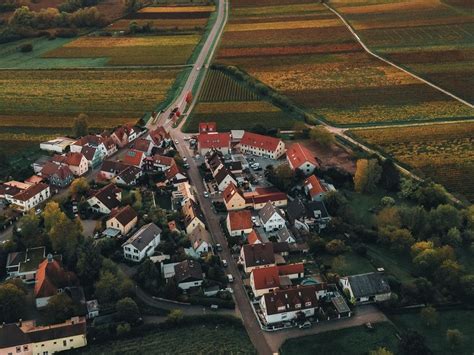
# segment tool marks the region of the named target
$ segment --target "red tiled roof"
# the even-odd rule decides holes
[[[136,166],[139,167],[141,164],[143,160],[144,153],[140,151],[132,149],[129,149],[125,154],[123,158],[123,163]]]
[[[268,192],[270,193],[261,194],[257,193],[257,194],[244,195],[246,202],[251,203],[258,203],[256,204],[265,203],[269,201],[275,202],[273,201],[280,201],[287,200],[287,196],[285,193],[281,192]]]
[[[57,293],[58,289],[72,284],[76,281],[76,276],[72,273],[65,271],[57,260],[53,259],[49,262],[46,258],[39,266],[36,275],[35,285],[34,292],[36,298],[47,297],[53,296]]]
[[[170,139],[170,136],[168,132],[166,132],[165,128],[161,126],[159,127],[158,127],[154,130],[149,132],[149,136],[153,142],[157,145],[160,145],[163,140],[166,139]]]
[[[166,156],[156,154],[151,157],[145,158],[148,160],[153,162],[154,163],[167,166],[171,166],[175,164],[174,158]]]
[[[295,264],[282,265],[278,266],[278,269],[279,275],[284,275],[299,274],[304,273],[304,264],[302,263],[293,263]]]
[[[319,180],[315,175],[311,175],[311,176],[304,180],[304,186],[309,189],[309,194],[312,198],[313,197],[321,193],[325,192],[325,190],[321,184]]]
[[[317,287],[312,285],[310,286],[298,286],[293,288],[282,290],[275,290],[272,292],[263,295],[267,314],[270,315],[294,311],[303,310],[309,308],[313,308],[318,306],[318,302],[316,294]]]
[[[294,170],[298,168],[305,163],[308,162],[312,164],[318,168],[319,165],[312,153],[305,147],[299,143],[297,143],[290,146],[287,151],[287,157]]]
[[[134,149],[143,152],[148,152],[148,151],[150,147],[151,141],[143,138],[140,138],[136,140],[134,144]]]
[[[105,142],[105,138],[101,136],[97,135],[86,135],[74,143],[74,145],[78,145],[82,146],[87,145],[100,145],[100,144]]]
[[[280,286],[280,281],[278,269],[275,265],[270,267],[254,269],[252,272],[254,282],[255,290],[259,290],[271,288],[276,288]]]
[[[252,133],[246,131],[243,136],[240,142],[241,146],[242,145],[250,146],[263,149],[269,151],[275,151],[279,144],[281,139],[273,137]]]
[[[200,122],[199,125],[199,133],[216,132],[217,130],[217,126],[216,122]]]
[[[230,133],[226,132],[221,133],[202,133],[198,135],[198,143],[200,149],[211,149],[230,148]]]
[[[70,152],[66,154],[66,158],[65,160],[66,164],[74,166],[79,166],[84,156],[81,153],[77,152]]]
[[[18,200],[25,201],[29,200],[29,199],[38,194],[50,187],[46,184],[42,183],[38,183],[38,184],[33,185],[27,189],[22,191],[15,195],[14,196],[13,198]]]
[[[253,224],[251,218],[251,212],[247,210],[242,210],[244,211],[230,211],[229,214],[230,226],[231,230],[243,230],[247,229],[252,228]]]
[[[64,180],[72,176],[73,175],[71,171],[67,165],[52,163],[54,162],[47,162],[43,167],[41,171],[41,175],[44,177],[49,177],[54,175],[58,176],[59,179]]]
[[[223,194],[223,198],[226,203],[227,203],[237,194],[238,194],[243,197],[242,192],[237,188],[233,182],[232,182],[224,189]]]
[[[258,241],[262,243],[262,240],[259,234],[253,229],[249,234],[247,237],[248,244],[257,244]]]

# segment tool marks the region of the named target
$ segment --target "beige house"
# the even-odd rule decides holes
[[[120,230],[121,235],[126,235],[136,226],[138,219],[137,214],[131,206],[126,206],[121,208],[113,210],[110,215],[108,220],[106,222],[106,227],[109,228]]]
[[[205,229],[205,219],[201,209],[193,200],[189,199],[184,204],[182,208],[186,230],[186,234],[192,233],[196,228],[200,226]]]
[[[86,321],[84,317],[74,317],[62,323],[46,326],[37,326],[34,320],[25,321],[17,323],[5,324],[0,327],[0,354],[17,355],[48,355],[67,350],[80,348],[87,345],[86,332]]]
[[[247,207],[246,201],[241,191],[237,188],[235,184],[230,183],[224,191],[223,194],[223,198],[227,211],[241,210]]]

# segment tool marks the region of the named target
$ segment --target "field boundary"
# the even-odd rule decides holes
[[[337,16],[344,24],[362,47],[367,53],[376,58],[396,68],[417,79],[437,90],[445,94],[471,108],[474,108],[474,104],[472,104],[448,91],[429,81],[408,70],[377,54],[367,47],[356,32],[350,23],[336,10],[326,3],[323,3],[323,5]]]

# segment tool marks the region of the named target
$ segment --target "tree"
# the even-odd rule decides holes
[[[124,0],[125,8],[126,12],[129,13],[135,12],[143,6],[143,4],[141,0]]]
[[[407,355],[431,355],[432,351],[426,346],[424,337],[416,331],[410,330],[402,334],[399,344],[399,350],[400,354]]]
[[[380,347],[376,349],[369,352],[369,355],[393,355],[393,353],[387,349],[383,347]]]
[[[381,200],[381,205],[385,207],[390,207],[394,206],[396,202],[395,199],[389,196],[384,196]]]
[[[171,323],[176,324],[180,323],[184,317],[183,311],[178,309],[175,309],[171,310],[167,317],[167,321]]]
[[[394,192],[399,191],[400,187],[400,174],[394,163],[391,159],[385,159],[382,164],[382,171],[381,176],[380,183],[382,187],[389,191],[393,191]]]
[[[0,285],[0,322],[4,322],[8,323],[16,321],[23,316],[24,312],[26,308],[26,291],[18,286],[14,283],[10,282],[7,282]]]
[[[150,292],[157,291],[161,284],[161,275],[160,271],[156,268],[155,264],[149,259],[147,259],[141,264],[140,264],[135,275],[136,280],[142,287]]]
[[[381,242],[389,244],[393,250],[402,251],[410,248],[415,241],[410,231],[406,229],[402,228],[398,228],[391,226],[379,228],[379,239]]]
[[[61,218],[59,217],[65,216],[65,215],[61,210],[58,203],[55,201],[49,201],[46,205],[42,214],[44,220],[44,224],[45,230],[48,233],[56,222]]]
[[[74,179],[71,184],[69,188],[69,192],[71,196],[79,197],[83,196],[90,190],[90,186],[86,178],[82,177],[76,179]]]
[[[416,197],[416,192],[419,187],[419,182],[412,180],[414,179],[405,178],[401,178],[400,183],[400,188],[399,197],[405,199],[415,199]]]
[[[132,35],[133,34],[140,32],[141,28],[140,27],[136,21],[130,21],[129,26],[129,31]]]
[[[119,299],[119,293],[117,287],[119,283],[118,276],[108,271],[102,271],[98,280],[95,285],[95,294],[98,299],[100,303],[109,304],[113,303]]]
[[[269,181],[276,186],[281,190],[286,191],[289,189],[292,184],[294,177],[294,172],[287,163],[280,165],[274,169],[267,166],[265,173],[266,176]]]
[[[419,187],[415,194],[417,201],[427,209],[434,208],[441,204],[446,204],[448,201],[447,193],[442,185],[433,183],[429,183],[428,185]]]
[[[356,172],[354,178],[354,185],[355,191],[362,193],[367,192],[369,193],[375,191],[377,183],[379,182],[381,174],[381,168],[379,164],[377,159],[358,159],[356,166]]]
[[[9,24],[15,26],[20,26],[27,27],[31,26],[34,18],[34,14],[33,12],[29,10],[28,6],[20,6],[22,7],[16,9],[13,15],[10,17]]]
[[[49,299],[45,310],[50,320],[56,323],[61,323],[75,315],[76,307],[73,301],[66,293],[60,293],[53,296]]]
[[[447,259],[442,262],[438,270],[436,271],[435,276],[439,283],[449,288],[456,289],[459,287],[461,277],[463,270],[462,266],[457,262],[451,259]]]
[[[79,138],[80,137],[86,136],[88,133],[88,116],[82,113],[78,115],[80,116],[75,117],[73,121],[72,132],[73,137]]]
[[[301,139],[308,138],[309,133],[309,129],[304,122],[300,121],[296,121],[293,126],[293,128],[292,128],[294,132],[295,138]]]
[[[128,323],[135,323],[139,319],[140,315],[139,309],[135,301],[131,297],[127,297],[118,301],[115,307],[117,313],[117,317],[120,321],[124,321]]]
[[[431,306],[426,306],[428,307],[423,308],[420,313],[422,319],[426,326],[431,327],[432,327],[438,324],[438,319],[439,317],[437,312],[435,308]]]
[[[58,252],[63,254],[67,260],[71,261],[71,259],[75,256],[77,247],[78,247],[80,239],[82,235],[82,226],[78,220],[70,220],[63,212],[57,221],[55,221],[50,230],[49,235],[53,249]]]
[[[474,274],[469,274],[461,277],[460,282],[460,286],[461,294],[464,300],[467,302],[473,303],[474,301]]]
[[[448,329],[446,333],[446,337],[447,341],[450,345],[451,348],[454,348],[460,345],[463,341],[463,336],[462,332],[457,329]]]
[[[257,124],[252,127],[251,132],[258,134],[265,135],[267,134],[267,129],[261,124]]]
[[[18,228],[20,237],[20,242],[25,248],[29,248],[42,245],[42,238],[40,238],[42,233],[40,226],[40,217],[32,210],[25,215],[21,217],[18,224]]]
[[[316,143],[323,147],[328,148],[332,146],[336,141],[335,137],[329,130],[324,127],[320,126],[319,126],[312,128],[309,133],[309,136],[312,142]]]
[[[339,255],[332,260],[332,264],[331,265],[333,270],[339,273],[340,274],[344,274],[347,267],[347,263],[345,257],[341,255]]]
[[[118,324],[116,328],[116,333],[118,337],[120,337],[130,332],[131,331],[131,327],[129,323],[120,323],[122,324]]]
[[[422,206],[418,206],[410,207],[406,206],[402,206],[398,208],[401,224],[403,226],[410,230],[414,235],[418,236],[422,236],[425,232],[427,228],[428,213]]]
[[[340,254],[344,252],[346,248],[344,241],[337,239],[333,239],[326,244],[326,251],[331,254],[336,255]]]
[[[389,226],[400,227],[401,225],[400,217],[398,208],[396,207],[385,207],[377,214],[376,218],[376,222],[379,227],[384,227]]]
[[[443,237],[443,241],[447,244],[454,246],[459,246],[462,242],[461,234],[458,228],[454,227],[453,227],[448,230],[447,234]]]
[[[98,279],[100,274],[100,270],[102,266],[102,257],[100,253],[100,249],[94,243],[91,239],[87,239],[81,248],[78,254],[78,259],[76,267],[76,273],[81,283],[85,287],[89,287],[95,283]]]
[[[338,191],[330,191],[324,195],[323,200],[324,198],[324,203],[328,211],[328,212],[331,216],[335,216],[339,215],[340,211],[349,204],[346,198]]]
[[[434,209],[430,210],[428,218],[430,223],[431,230],[435,233],[438,233],[442,235],[448,232],[452,228],[460,228],[462,221],[462,215],[458,209],[448,204],[443,204],[445,205],[440,205]]]

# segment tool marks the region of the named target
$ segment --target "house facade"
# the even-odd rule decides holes
[[[106,227],[116,229],[120,231],[121,235],[126,235],[136,226],[138,219],[138,215],[131,206],[125,206],[125,207],[113,210],[110,215],[106,223]]]
[[[109,215],[113,209],[119,207],[121,202],[122,196],[122,190],[113,184],[109,184],[95,192],[93,194],[87,201],[91,209],[95,212]]]
[[[300,143],[295,143],[288,148],[286,153],[288,162],[290,167],[294,170],[300,170],[306,175],[312,174],[316,168],[319,168],[319,163],[310,151]]]
[[[231,236],[240,236],[250,233],[253,229],[253,224],[251,218],[251,212],[247,210],[243,210],[241,211],[229,211],[227,217],[226,222],[227,230]]]
[[[352,300],[355,304],[378,303],[390,300],[391,296],[391,290],[387,280],[384,274],[380,272],[373,272],[369,273],[348,276],[340,278],[339,283],[343,290],[348,290],[349,293]]]
[[[230,133],[226,132],[220,133],[214,132],[209,133],[200,133],[197,140],[198,142],[198,150],[201,155],[205,155],[209,152],[213,150],[221,152],[223,154],[230,154],[230,145],[231,141],[230,137]]]
[[[145,258],[150,256],[154,253],[156,248],[159,244],[161,240],[161,229],[153,223],[148,224],[143,226],[131,237],[122,245],[124,257],[126,259],[135,262],[141,262]]]
[[[277,159],[281,157],[285,152],[285,145],[281,139],[273,137],[252,133],[246,131],[243,136],[239,144],[240,150],[242,153],[265,157],[273,159]]]
[[[270,200],[259,212],[259,217],[262,223],[263,228],[267,232],[272,232],[281,229],[285,226],[285,220],[284,216],[280,210],[274,207]]]
[[[247,203],[241,191],[237,187],[234,183],[230,183],[223,192],[223,198],[227,211],[232,211],[245,209],[247,207]]]
[[[184,216],[185,228],[187,234],[191,234],[196,228],[200,227],[205,229],[205,220],[202,211],[198,205],[191,199],[187,200],[184,204],[182,210]]]
[[[38,183],[37,185],[32,185],[25,189],[12,196],[9,202],[12,202],[13,208],[23,212],[26,212],[31,209],[36,207],[39,204],[47,200],[51,195],[50,187],[43,183]]]
[[[192,288],[200,287],[204,280],[202,269],[200,263],[196,261],[192,260],[184,260],[183,262],[177,263],[174,267],[174,276],[178,287],[182,290],[186,291]]]
[[[242,246],[239,259],[239,263],[242,264],[246,273],[249,273],[258,268],[264,268],[274,266],[276,265],[275,260],[275,255],[272,243],[259,243],[257,244],[248,244]]]

